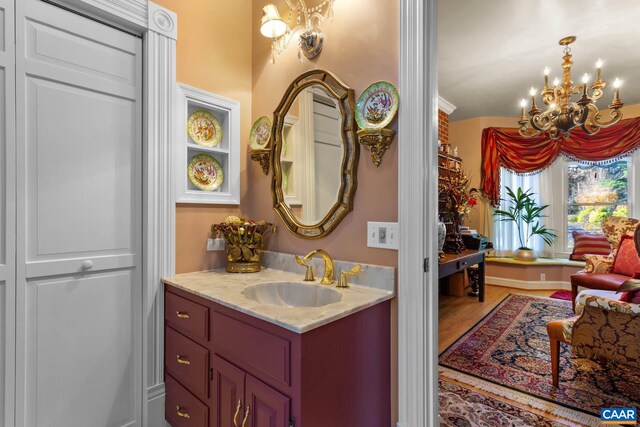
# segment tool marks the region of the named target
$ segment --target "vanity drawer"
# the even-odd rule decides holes
[[[166,291],[165,296],[165,319],[170,326],[188,336],[198,341],[209,341],[209,308]]]
[[[174,377],[196,394],[201,396],[205,399],[209,397],[209,351],[171,328],[167,326],[165,338],[165,366],[167,371]]]
[[[165,418],[174,427],[208,427],[209,410],[207,406],[201,402],[186,389],[170,376],[168,374],[165,379],[166,392],[165,403]]]
[[[281,384],[290,386],[290,369],[291,362],[290,341],[249,325],[215,311],[212,315],[212,343],[217,352],[221,352],[223,356],[231,357],[231,360],[236,360],[256,369],[256,374],[262,374],[263,379],[276,381]]]

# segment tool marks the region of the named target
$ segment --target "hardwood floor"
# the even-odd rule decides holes
[[[457,296],[439,295],[439,354],[443,351],[485,316],[507,296],[511,293],[516,293],[533,295],[547,297],[553,293],[553,290],[533,291],[489,285],[486,285],[485,296],[485,301],[482,303],[478,302],[478,298],[463,296],[459,297]]]

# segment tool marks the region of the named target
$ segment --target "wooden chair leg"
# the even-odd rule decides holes
[[[560,350],[559,341],[550,337],[551,362],[552,372],[552,382],[554,387],[558,387],[559,381],[559,360]]]
[[[578,292],[578,286],[573,284],[571,284],[572,298],[572,309],[575,314],[575,303]]]

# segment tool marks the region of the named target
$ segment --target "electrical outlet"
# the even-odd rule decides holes
[[[541,273],[540,276],[540,281],[546,281],[546,275],[545,273]]]
[[[397,222],[367,222],[367,246],[369,247],[391,249],[398,249],[399,227]]]
[[[207,241],[207,251],[221,251],[225,250],[225,239],[221,238],[208,238]]]

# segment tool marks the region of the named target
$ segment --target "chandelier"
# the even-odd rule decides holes
[[[562,81],[555,79],[551,88],[549,84],[549,67],[544,68],[544,86],[540,94],[547,108],[543,111],[536,105],[536,89],[532,87],[530,91],[531,101],[531,108],[528,112],[529,117],[525,114],[526,100],[521,99],[521,117],[519,121],[519,134],[525,137],[535,137],[546,131],[551,139],[567,138],[572,129],[579,126],[590,136],[602,129],[616,124],[622,117],[621,109],[623,104],[619,99],[621,82],[617,77],[614,82],[614,94],[612,103],[608,106],[611,111],[609,120],[603,120],[595,102],[602,97],[606,82],[601,79],[602,60],[598,60],[596,64],[596,74],[593,83],[589,86],[589,75],[585,73],[582,78],[582,83],[573,86],[571,79],[571,69],[572,63],[569,45],[577,40],[574,35],[560,39],[559,44],[563,46]],[[572,100],[572,95],[578,95],[576,101]]]
[[[318,25],[327,19],[333,20],[333,4],[335,0],[325,0],[320,4],[311,8],[306,7],[305,0],[285,0],[290,9],[288,13],[287,24],[281,17],[275,5],[269,4],[263,7],[260,30],[262,35],[272,39],[271,56],[271,62],[275,63],[276,57],[284,51],[295,34],[299,33],[298,57],[299,61],[303,62],[303,56],[310,59],[318,55],[322,49],[324,36]],[[291,18],[295,16],[295,26],[291,28]]]

